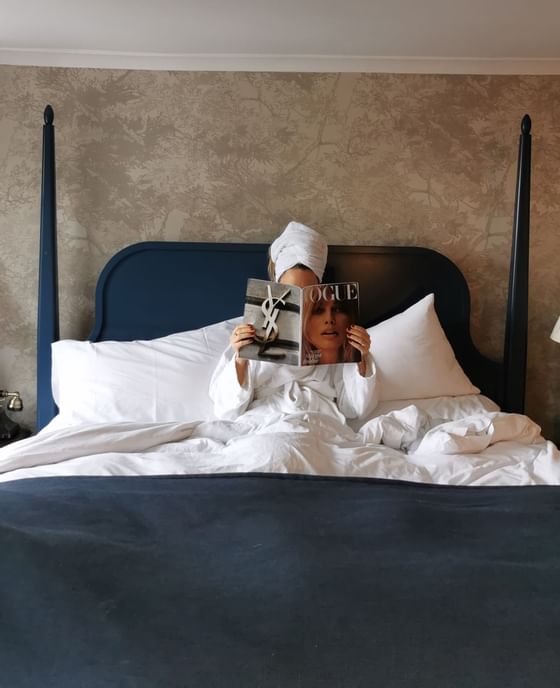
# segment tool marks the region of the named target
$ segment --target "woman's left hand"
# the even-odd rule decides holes
[[[361,355],[361,359],[357,364],[359,373],[362,377],[366,377],[367,367],[366,357],[369,352],[371,344],[371,339],[368,332],[362,327],[358,325],[352,325],[347,330],[347,338],[351,345],[359,351]]]
[[[366,356],[370,349],[371,343],[371,339],[366,329],[358,325],[352,325],[347,330],[347,338],[350,344],[361,353],[362,359]]]

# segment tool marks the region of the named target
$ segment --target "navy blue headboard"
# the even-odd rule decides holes
[[[108,263],[100,275],[96,292],[95,324],[90,337],[91,341],[149,339],[199,327],[241,315],[248,276],[266,279],[267,245],[259,244],[164,242],[141,242],[119,251]],[[460,363],[472,381],[491,397],[499,401],[501,392],[501,365],[483,356],[475,347],[470,336],[470,297],[467,284],[461,272],[448,258],[433,250],[416,247],[335,246],[329,246],[329,258],[324,281],[358,281],[360,285],[360,317],[363,325],[370,326],[400,312],[429,293],[434,293],[438,316]]]
[[[482,355],[473,345],[470,335],[470,299],[468,287],[460,270],[442,254],[425,248],[401,247],[329,246],[329,261],[323,281],[358,281],[360,285],[360,307],[362,324],[369,326],[401,311],[433,291],[438,316],[461,365],[474,384],[506,410],[522,412],[524,403],[527,320],[529,199],[530,119],[525,117],[520,142],[520,159],[514,228],[506,342],[503,362],[495,362]],[[95,322],[90,337],[91,341],[148,339],[199,327],[241,315],[248,277],[266,278],[267,246],[262,244],[240,244],[165,242],[144,242],[122,249],[108,262],[99,279],[96,292]],[[58,318],[56,303],[56,236],[53,211],[49,215],[48,227],[42,222],[39,319],[39,333],[46,333],[38,342],[38,399],[37,428],[42,428],[56,413],[50,385],[51,364],[50,345],[57,338]],[[53,183],[44,179],[43,187],[51,190],[49,199],[43,198],[43,207],[54,208],[54,135],[47,139],[43,172]],[[44,125],[52,127],[52,118]],[[52,155],[48,147],[52,138]]]
[[[223,244],[168,242],[142,242],[122,249],[107,264],[100,275],[96,290],[95,323],[89,338],[93,341],[112,340],[150,339],[176,332],[194,329],[239,315],[243,307],[247,276],[267,279],[267,247],[259,244]]]

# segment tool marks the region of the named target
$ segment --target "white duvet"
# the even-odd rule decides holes
[[[393,408],[380,406],[374,418],[352,428],[330,416],[318,413],[271,414],[267,417],[240,421],[209,421],[197,423],[144,423],[84,424],[67,428],[47,427],[37,435],[0,449],[0,481],[35,477],[81,475],[143,475],[251,472],[266,472],[385,478],[430,483],[464,485],[505,485],[560,484],[560,453],[554,444],[541,438],[539,427],[524,415],[502,413],[477,398],[465,397],[460,399],[442,398],[428,402],[402,403]]]

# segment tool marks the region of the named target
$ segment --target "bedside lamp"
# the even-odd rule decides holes
[[[6,414],[3,408],[0,407],[0,441],[14,439],[20,431],[20,426],[9,418]],[[7,410],[17,412],[23,410],[23,403],[19,392],[9,392],[4,390],[0,390],[0,404],[3,400],[7,400],[6,407]]]
[[[550,338],[554,341],[558,343],[560,343],[560,317],[559,317],[555,324],[553,329],[550,335]]]

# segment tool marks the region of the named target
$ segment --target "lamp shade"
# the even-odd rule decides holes
[[[552,331],[550,337],[553,341],[560,343],[560,317],[559,317],[556,322]]]

